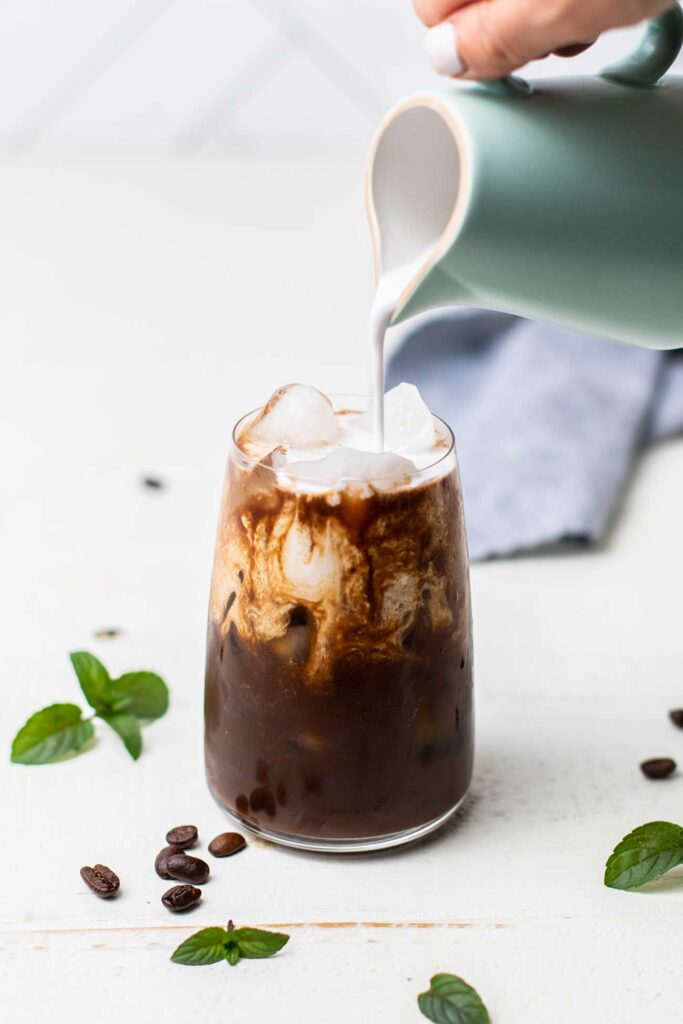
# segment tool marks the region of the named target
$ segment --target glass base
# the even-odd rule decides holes
[[[454,806],[438,817],[422,825],[399,832],[384,835],[351,839],[309,837],[296,835],[258,826],[228,809],[218,799],[217,802],[231,820],[244,830],[258,837],[280,845],[309,852],[332,853],[363,853],[384,850],[417,841],[443,826],[461,807],[466,799],[466,793]]]

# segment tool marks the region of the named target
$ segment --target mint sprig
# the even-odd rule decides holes
[[[451,974],[441,973],[432,977],[429,990],[418,995],[418,1006],[423,1015],[436,1024],[490,1024],[489,1014],[476,990],[461,978]]]
[[[83,693],[89,705],[97,712],[108,709],[108,694],[111,681],[107,669],[94,655],[84,651],[72,652],[69,656]]]
[[[249,927],[235,928],[231,920],[226,928],[214,927],[200,930],[178,946],[170,958],[173,962],[184,965],[197,966],[212,964],[224,960],[232,966],[236,965],[241,958],[250,959],[270,957],[282,949],[289,939],[288,935]]]
[[[100,712],[99,717],[105,722],[118,734],[132,758],[136,760],[140,757],[143,746],[142,734],[138,720],[134,714],[126,711],[116,713]]]
[[[11,759],[14,763],[27,764],[43,764],[53,762],[61,759],[70,753],[80,750],[94,735],[93,724],[88,720],[83,720],[81,709],[76,705],[67,703],[51,705],[33,714],[15,736],[12,744]]]
[[[640,826],[627,835],[615,848],[606,863],[604,882],[606,886],[623,890],[635,889],[659,877],[683,862],[683,826],[667,822],[655,821]]]
[[[146,720],[154,720],[163,716],[167,712],[169,699],[167,686],[157,674],[147,671],[141,671],[132,673],[126,673],[111,682],[111,698],[118,708],[127,710],[139,719]]]
[[[94,736],[93,718],[98,718],[115,731],[133,759],[137,760],[142,752],[143,743],[139,720],[151,720],[161,717],[168,708],[168,688],[161,677],[149,671],[127,673],[113,680],[103,664],[90,652],[80,651],[69,654],[84,697],[95,713],[89,718],[84,718],[80,708],[73,704],[53,704],[32,715],[17,733],[12,743],[11,759],[14,763],[29,764],[46,764],[61,760],[68,755],[81,751]]]

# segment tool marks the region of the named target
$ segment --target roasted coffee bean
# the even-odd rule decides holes
[[[199,885],[206,883],[210,872],[209,865],[201,859],[183,853],[171,855],[167,860],[166,867],[170,878],[183,882]]]
[[[164,488],[164,482],[160,479],[156,477],[148,476],[143,478],[142,482],[144,486],[150,489],[159,490]]]
[[[182,847],[175,845],[170,845],[163,848],[157,855],[155,862],[155,870],[159,877],[166,879],[172,878],[167,872],[166,864],[169,857],[176,854],[183,854]]]
[[[201,900],[202,894],[200,889],[188,884],[174,886],[165,892],[161,897],[161,901],[166,908],[173,912],[181,912],[195,905]]]
[[[683,728],[683,709],[675,709],[670,711],[669,715],[671,720],[674,724],[680,728]]]
[[[674,760],[670,758],[661,757],[649,759],[641,763],[640,767],[642,771],[648,778],[655,779],[662,779],[671,775],[676,770],[676,764]]]
[[[251,809],[255,814],[263,811],[271,817],[274,817],[276,813],[276,806],[273,794],[268,786],[259,786],[250,792],[249,799]]]
[[[166,836],[166,842],[171,845],[177,846],[184,850],[195,844],[199,835],[196,827],[192,825],[184,825],[170,829]]]
[[[83,880],[93,893],[102,898],[109,898],[116,895],[120,887],[120,881],[117,875],[109,868],[100,864],[96,864],[92,867],[85,866],[81,868],[80,873]]]
[[[230,856],[240,851],[245,848],[246,842],[243,836],[237,833],[226,832],[218,835],[209,843],[208,850],[213,856],[221,858]]]

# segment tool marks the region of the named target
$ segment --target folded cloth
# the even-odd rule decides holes
[[[599,542],[609,528],[641,445],[683,431],[683,359],[677,354],[624,346],[592,336],[499,313],[467,310],[441,315],[413,329],[390,360],[387,375],[388,387],[405,380],[416,384],[430,408],[450,424],[456,436],[471,556],[475,560],[512,554],[567,540]]]

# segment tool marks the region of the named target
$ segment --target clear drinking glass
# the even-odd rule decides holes
[[[403,843],[427,834],[445,821],[464,799],[471,777],[473,745],[472,636],[468,559],[460,485],[451,428],[434,418],[442,445],[433,463],[400,480],[345,480],[333,489],[248,457],[239,446],[240,432],[253,413],[236,424],[229,456],[216,544],[209,613],[205,699],[205,748],[208,783],[216,800],[245,828],[287,846],[331,852],[372,850]],[[357,397],[333,399],[338,414],[360,415],[368,401]]]

